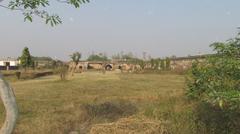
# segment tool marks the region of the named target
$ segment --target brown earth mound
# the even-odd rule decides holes
[[[167,130],[163,123],[154,121],[147,119],[140,119],[131,117],[129,118],[125,118],[121,119],[118,121],[113,123],[99,124],[93,126],[90,131],[90,134],[169,134],[167,131]]]

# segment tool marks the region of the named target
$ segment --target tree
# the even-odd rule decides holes
[[[0,4],[0,7],[12,10],[21,11],[24,16],[24,21],[28,21],[32,22],[33,20],[33,16],[37,16],[43,19],[44,19],[46,24],[51,24],[51,26],[54,26],[58,24],[62,23],[61,19],[58,15],[54,14],[49,14],[45,9],[51,5],[50,0],[11,0],[8,2],[3,2],[7,0],[0,0],[0,3],[4,3],[5,4]],[[67,4],[72,5],[76,8],[79,8],[81,4],[89,2],[89,0],[55,0],[56,2],[63,3]]]
[[[156,66],[155,61],[155,59],[151,58],[150,62],[151,66],[151,69],[155,69],[155,64]]]
[[[108,61],[108,57],[104,54],[100,53],[101,54],[93,54],[89,56],[87,60],[90,61]]]
[[[71,68],[71,74],[73,77],[73,74],[75,71],[78,64],[80,60],[82,55],[81,54],[80,52],[76,52],[71,55],[70,56],[70,57],[72,60],[74,64],[73,65]]]
[[[70,57],[75,64],[77,65],[78,64],[80,60],[82,55],[81,54],[80,52],[76,52],[71,55],[70,56]]]
[[[4,79],[2,75],[0,73],[0,92],[1,98],[5,108],[6,112],[6,118],[4,123],[0,131],[1,134],[11,134],[15,127],[18,115],[18,109],[14,93],[13,89],[9,86],[9,85]]]
[[[143,69],[144,70],[147,64],[147,62],[142,59],[139,59],[137,58],[133,60],[132,63],[140,66],[142,70]]]
[[[166,58],[166,69],[169,70],[171,69],[171,62],[170,58]]]
[[[154,68],[152,69],[159,70],[160,65],[161,61],[161,59],[159,58],[155,59],[154,60]]]
[[[130,52],[128,53],[120,55],[123,57],[121,58],[128,61],[129,60],[135,59],[134,55],[132,55],[134,54]]]
[[[57,62],[57,60],[55,60],[50,57],[42,57],[32,56],[32,60],[33,60],[35,64],[34,63],[35,67],[40,67],[38,66],[39,64],[39,63],[45,66],[43,67],[48,69],[51,68],[55,68],[56,66],[55,65]]]
[[[160,65],[161,61],[161,59],[159,58],[153,59],[155,58],[151,58],[150,62],[151,66],[151,69],[158,70],[159,70]]]
[[[117,53],[119,54],[112,55],[111,59],[112,58],[114,60],[121,60],[122,59],[121,54]]]
[[[28,48],[26,46],[23,50],[22,55],[20,58],[20,63],[22,67],[26,70],[27,68],[32,66],[33,65],[33,61],[30,53]]]
[[[162,59],[160,64],[161,70],[165,70],[166,68],[165,64],[165,60],[163,59]]]
[[[58,24],[63,23],[58,15],[51,15],[46,11],[44,10],[48,6],[50,6],[49,0],[11,0],[6,4],[8,5],[4,5],[4,0],[0,0],[0,7],[12,10],[14,10],[22,12],[24,16],[24,20],[32,22],[34,20],[32,19],[34,15],[39,17],[45,20],[46,24],[51,24],[51,26],[54,26]],[[2,75],[0,73],[0,93],[4,106],[6,110],[6,118],[4,123],[0,131],[1,134],[11,134],[13,131],[15,127],[18,116],[18,109],[14,93],[12,89],[4,79]],[[88,0],[56,0],[57,2],[64,3],[72,5],[77,8],[82,4],[90,1]],[[39,10],[42,9],[43,9],[43,10]]]

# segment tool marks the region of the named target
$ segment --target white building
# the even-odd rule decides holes
[[[20,62],[19,61],[19,60],[12,58],[2,58],[4,59],[0,59],[0,70],[14,70],[18,69],[18,66]]]

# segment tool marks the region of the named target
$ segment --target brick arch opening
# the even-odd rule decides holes
[[[105,67],[105,70],[111,71],[113,68],[113,66],[109,64],[108,63]]]

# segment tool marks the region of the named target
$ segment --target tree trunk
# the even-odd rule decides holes
[[[15,127],[18,115],[18,109],[14,93],[12,89],[9,85],[4,79],[2,75],[0,73],[0,95],[6,111],[6,118],[4,123],[0,131],[0,134],[12,134],[13,131]]]

